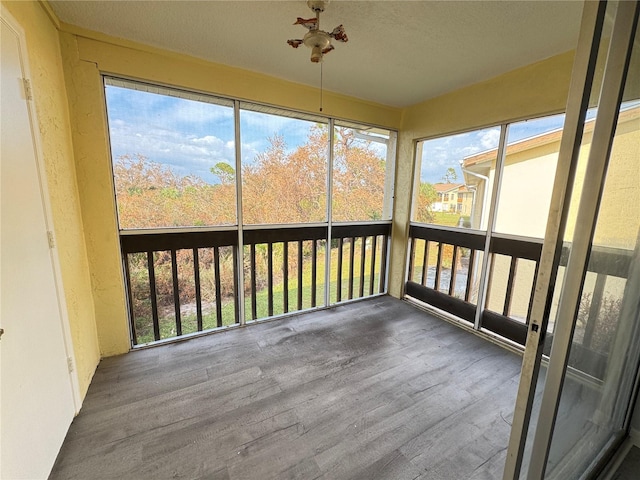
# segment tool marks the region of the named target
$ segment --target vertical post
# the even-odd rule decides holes
[[[340,302],[342,298],[342,274],[343,252],[343,238],[339,238],[338,243],[338,248],[337,271],[337,287],[336,302]]]
[[[256,265],[256,258],[255,243],[250,243],[250,260],[251,282],[251,315],[253,321],[257,318],[257,289],[256,274],[257,270]]]
[[[511,259],[509,272],[506,291],[505,295],[505,299],[503,309],[503,316],[509,316],[510,312],[514,286],[517,272],[517,267],[518,259],[516,256],[512,256]]]
[[[215,286],[216,308],[216,313],[217,327],[222,327],[222,303],[220,269],[220,264],[219,247],[215,245],[214,250],[214,266]]]
[[[297,297],[297,309],[302,311],[303,293],[303,241],[299,239],[298,244],[298,249],[297,253],[298,257],[298,265],[297,278],[298,282]]]
[[[370,278],[369,291],[369,295],[373,295],[374,290],[375,278],[375,267],[377,248],[377,235],[373,235],[372,238],[371,253]]]
[[[354,271],[355,249],[355,237],[351,237],[350,240],[349,265],[348,291],[348,299],[353,299],[354,281]]]
[[[202,312],[202,304],[201,289],[200,278],[199,257],[198,248],[193,248],[194,275],[195,292],[196,302],[197,331],[203,331]]]
[[[467,272],[467,279],[464,298],[465,302],[469,302],[470,300],[473,279],[475,260],[475,254],[476,250],[471,248]]]
[[[359,296],[360,297],[364,297],[364,286],[365,274],[366,252],[366,237],[361,237],[361,241],[360,270]]]
[[[129,255],[123,252],[122,256],[124,265],[125,275],[125,280],[127,296],[127,300],[129,313],[131,332],[131,341],[133,346],[137,345],[137,335],[135,325],[135,321],[133,303],[133,299],[131,281],[130,274]]]
[[[288,242],[284,240],[283,245],[283,313],[288,313],[289,301],[288,265],[288,259],[289,255],[288,250]],[[302,265],[298,264],[298,269],[299,271]]]
[[[181,337],[182,333],[181,312],[180,306],[179,289],[179,283],[177,265],[177,257],[176,250],[172,249],[170,252],[171,258],[172,280],[173,293],[174,301],[175,321],[176,325],[176,335]]]
[[[267,269],[268,271],[267,276],[268,304],[268,315],[269,317],[273,316],[273,243],[268,241],[267,248]]]
[[[453,250],[451,270],[449,290],[448,292],[449,296],[455,296],[455,291],[456,275],[457,271],[456,266],[458,258],[458,252],[459,248],[457,245],[453,245],[454,250]]]
[[[317,285],[317,240],[313,238],[312,243],[312,272],[311,277],[312,275],[311,284],[311,307],[316,307]]]
[[[410,243],[409,252],[408,266],[407,277],[406,281],[413,281],[414,276],[415,262],[415,253],[416,239],[410,236],[409,239],[409,245]]]
[[[381,243],[381,259],[380,278],[380,282],[379,293],[384,293],[388,288],[388,280],[387,276],[389,257],[390,239],[390,235],[383,235],[382,237],[383,241]]]
[[[443,246],[442,242],[438,242],[438,251],[437,255],[436,266],[434,286],[434,290],[440,291],[441,269],[442,264]]]
[[[156,286],[153,251],[147,251],[147,262],[149,277],[150,295],[152,312],[153,326],[154,336],[154,340],[160,340],[160,336],[159,321]]]
[[[422,269],[421,284],[426,287],[426,282],[428,275],[429,248],[429,241],[426,239],[424,239],[424,243],[423,262]]]

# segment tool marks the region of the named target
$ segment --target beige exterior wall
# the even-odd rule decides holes
[[[32,2],[12,2],[2,1],[2,4],[25,30],[33,94],[37,114],[47,181],[64,291],[67,308],[81,396],[84,397],[100,357],[95,322],[95,310],[89,274],[87,253],[81,207],[71,135],[71,127],[57,26],[40,3]]]
[[[498,212],[495,231],[499,233],[544,238],[560,142],[559,140],[506,156],[498,207]],[[621,117],[614,141],[594,239],[594,245],[634,250],[637,236],[637,227],[640,223],[640,108]],[[575,187],[572,196],[564,241],[571,241],[574,233],[576,216],[590,150],[593,124],[585,132],[580,152]],[[524,318],[527,310],[534,271],[534,263],[520,260],[512,305],[513,315]],[[499,256],[495,263],[488,306],[492,310],[501,312],[509,270],[509,260]],[[609,278],[606,285],[605,294],[613,298],[622,298],[625,285],[624,279]],[[595,275],[590,274],[586,276],[584,292],[592,292],[595,282]],[[495,174],[495,162],[491,162],[489,176],[492,183]],[[488,210],[489,199],[485,197],[484,204]]]

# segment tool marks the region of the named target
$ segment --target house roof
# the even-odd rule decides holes
[[[464,184],[441,183],[432,184],[437,193],[448,193],[454,191],[460,193],[464,193],[468,191]]]
[[[562,134],[562,129],[557,129],[546,133],[526,138],[516,142],[507,145],[506,155],[510,155],[531,149],[554,142],[560,141]],[[464,167],[468,167],[495,160],[497,155],[497,148],[469,156],[463,158],[463,163]],[[618,123],[631,121],[636,119],[640,119],[640,105],[637,105],[620,111],[618,119]],[[591,119],[585,122],[584,132],[589,132],[593,130],[596,119]]]

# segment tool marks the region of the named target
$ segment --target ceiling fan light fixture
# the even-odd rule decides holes
[[[334,28],[331,32],[327,32],[320,29],[320,13],[324,11],[328,0],[308,0],[307,5],[315,14],[315,18],[311,18],[307,19],[298,17],[294,25],[301,25],[308,30],[302,39],[291,39],[286,42],[294,48],[298,48],[302,44],[312,49],[311,62],[318,63],[322,61],[324,55],[333,50],[332,39],[344,43],[349,41],[342,24]]]
[[[317,63],[321,62],[323,57],[322,50],[319,46],[314,46],[312,49],[311,58],[311,62]]]

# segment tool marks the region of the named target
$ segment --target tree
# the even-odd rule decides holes
[[[453,167],[449,167],[446,172],[443,176],[442,179],[445,183],[449,184],[454,182],[456,181],[458,177],[456,172],[454,168]]]
[[[222,184],[232,184],[235,180],[235,170],[232,166],[225,162],[218,162],[215,166],[210,168],[211,173],[219,177]]]
[[[420,184],[416,204],[415,221],[423,223],[430,223],[434,221],[434,218],[432,209],[432,205],[437,199],[437,193],[433,185],[427,182],[423,182]]]
[[[153,162],[141,155],[123,155],[116,160],[114,167],[119,220],[121,228],[138,228],[235,224],[236,220],[236,173],[234,167],[225,162],[219,162],[210,168],[211,173],[218,177],[220,183],[212,185],[195,176],[181,176],[168,166]],[[243,220],[249,224],[307,223],[325,221],[327,206],[328,130],[326,125],[318,124],[310,128],[306,142],[293,150],[288,149],[283,136],[275,135],[269,139],[269,147],[242,166],[242,186]],[[378,220],[382,216],[386,164],[369,142],[357,138],[354,129],[336,128],[334,154],[333,183],[333,219],[339,221]]]
[[[191,175],[181,176],[168,166],[150,161],[142,154],[119,156],[114,164],[114,172],[119,223],[120,228],[141,228],[235,224],[235,190],[233,185],[210,185],[199,177]]]

